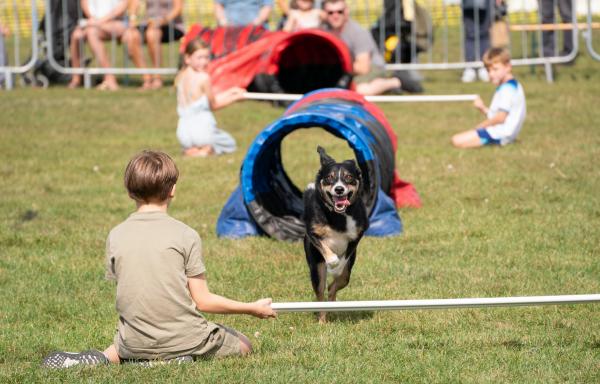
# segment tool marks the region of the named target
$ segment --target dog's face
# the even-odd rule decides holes
[[[361,172],[354,160],[346,160],[341,163],[337,163],[334,159],[327,155],[324,149],[319,146],[317,150],[320,156],[321,168],[317,175],[316,186],[326,206],[337,213],[344,213],[348,207],[354,203],[359,196],[362,182]]]

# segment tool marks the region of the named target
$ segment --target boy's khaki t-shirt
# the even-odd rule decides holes
[[[188,288],[187,279],[205,272],[201,251],[201,241],[197,232],[185,224],[174,219],[164,212],[137,212],[132,214],[123,222],[112,229],[108,236],[106,246],[106,278],[117,281],[116,308],[119,316],[117,336],[115,338],[116,347],[131,352],[135,356],[121,356],[121,358],[156,358],[192,348],[202,343],[215,326],[205,320],[197,310]]]

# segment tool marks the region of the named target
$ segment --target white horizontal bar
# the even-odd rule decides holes
[[[391,96],[384,95],[378,96],[366,96],[365,99],[371,102],[440,102],[463,101],[474,101],[478,95],[472,94],[466,94],[464,95],[427,95]],[[304,95],[298,94],[261,93],[252,93],[248,92],[244,94],[246,99],[255,100],[295,101],[301,99]]]
[[[570,304],[579,304],[600,302],[600,294],[585,294],[583,295],[541,296],[511,297],[484,298],[442,299],[414,300],[390,300],[368,301],[346,301],[324,302],[302,302],[272,303],[271,308],[278,312],[319,312],[360,311],[393,310],[432,309],[441,309],[483,307],[524,306]]]

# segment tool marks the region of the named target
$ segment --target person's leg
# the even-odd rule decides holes
[[[71,68],[77,68],[81,67],[81,51],[80,46],[84,40],[86,36],[85,32],[81,27],[76,27],[72,33],[71,38],[70,46],[70,50]],[[77,74],[73,74],[70,83],[68,84],[68,88],[74,88],[78,87],[81,83],[81,75]]]
[[[161,65],[161,43],[163,32],[161,28],[148,28],[146,31],[146,41],[148,49],[152,64],[153,68],[159,68]],[[152,88],[156,89],[162,87],[162,81],[159,75],[152,75]]]
[[[572,0],[558,0],[558,6],[561,19],[563,23],[572,23]],[[563,55],[567,55],[573,51],[573,30],[563,30],[563,51],[559,54]]]
[[[120,358],[117,352],[116,348],[114,344],[111,344],[107,349],[103,351],[103,353],[110,363],[119,364],[120,362]]]
[[[479,55],[477,59],[481,60],[484,54],[490,47],[490,35],[489,33],[491,25],[491,12],[490,8],[485,8],[480,10],[479,11],[479,51]]]
[[[110,21],[98,27],[87,28],[86,33],[89,44],[100,66],[104,68],[110,68],[110,62],[104,46],[104,41],[108,41],[114,39],[119,39],[125,31],[125,27],[123,23],[119,21]],[[114,90],[118,89],[118,84],[115,75],[111,74],[105,74],[103,83],[101,85],[101,89]]]
[[[244,335],[238,332],[239,339],[240,343],[240,352],[242,356],[245,356],[249,354],[253,351],[251,343],[249,339]]]
[[[554,4],[556,0],[540,0],[540,8],[541,20],[543,24],[551,24],[555,22]],[[550,57],[555,56],[554,31],[543,31],[542,34],[543,56],[546,57]]]
[[[128,28],[123,35],[122,41],[127,47],[129,55],[134,64],[138,68],[146,68],[146,64],[143,53],[142,48],[142,36],[139,30],[135,28]],[[145,89],[149,87],[151,83],[151,79],[150,75],[146,74],[143,77],[143,83],[142,88]]]
[[[366,96],[379,95],[384,93],[390,90],[400,88],[401,84],[400,80],[394,76],[389,78],[376,78],[369,82],[359,83],[356,87],[356,91],[360,94]]]
[[[475,26],[474,11],[471,9],[463,9],[464,40],[464,54],[466,62],[471,62],[476,60],[475,55],[475,41],[476,35]]]
[[[452,143],[455,147],[460,148],[474,148],[482,146],[483,144],[476,130],[469,130],[454,135],[452,138]]]

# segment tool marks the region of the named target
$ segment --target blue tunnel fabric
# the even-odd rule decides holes
[[[241,168],[240,177],[240,185],[233,193],[225,205],[217,222],[217,236],[236,238],[265,234],[280,240],[301,240],[304,235],[302,192],[293,184],[282,165],[281,152],[281,144],[286,135],[297,129],[320,127],[332,134],[345,140],[353,150],[364,179],[365,191],[363,198],[369,214],[370,228],[365,235],[372,236],[387,236],[401,234],[402,224],[392,199],[383,192],[379,159],[375,154],[381,154],[381,132],[372,133],[373,127],[381,126],[375,118],[360,105],[355,103],[324,99],[308,103],[274,122],[259,133],[249,148]]]

